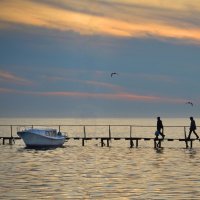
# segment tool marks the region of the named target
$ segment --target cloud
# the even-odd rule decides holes
[[[118,92],[124,90],[124,88],[120,86],[105,82],[96,81],[92,80],[83,80],[71,78],[66,78],[59,76],[53,76],[55,77],[49,76],[44,76],[44,78],[51,82],[62,82],[60,81],[68,82],[77,83],[75,84],[80,83],[81,85],[85,85],[94,86],[95,88],[98,87],[108,89],[112,89],[110,90]]]
[[[147,95],[141,95],[133,93],[94,93],[85,92],[65,91],[53,91],[47,92],[27,91],[23,91],[11,89],[4,88],[0,88],[0,93],[5,94],[18,94],[39,96],[42,97],[40,96],[46,97],[44,96],[51,97],[65,97],[82,98],[86,98],[104,100],[109,100],[116,101],[120,100],[125,101],[136,101],[143,102],[156,103],[154,102],[163,103],[171,103],[182,104],[186,102],[188,100],[176,98],[163,97]]]
[[[111,89],[115,91],[119,91],[117,92],[124,90],[124,88],[120,86],[104,82],[92,81],[85,81],[85,83],[91,85],[101,87],[107,88]]]
[[[83,35],[98,35],[120,37],[151,37],[168,39],[169,38],[185,40],[193,42],[200,42],[200,23],[199,25],[200,16],[199,1],[195,0],[191,1],[189,0],[175,1],[151,0],[153,1],[143,0],[139,1],[131,0],[92,1],[78,1],[71,0],[65,1],[61,0],[56,2],[51,0],[36,1],[18,0],[2,0],[0,3],[1,10],[0,15],[0,21],[11,25],[16,24],[51,29],[62,31],[73,31]]]
[[[137,73],[136,73],[134,74],[126,74],[127,77],[136,78],[144,80],[153,82],[166,83],[173,83],[171,84],[177,83],[177,77],[176,79],[173,77],[168,75],[154,74]]]
[[[110,89],[112,91],[118,92],[123,91],[126,89],[125,88],[116,84],[110,83],[111,79],[110,72],[106,71],[95,70],[77,69],[67,69],[61,70],[59,69],[56,73],[43,75],[41,77],[42,80],[47,80],[48,82],[61,83],[67,82],[71,83],[75,83],[76,85],[80,84],[82,86],[92,86],[97,89],[98,88]]]
[[[59,92],[51,92],[35,93],[36,95],[47,96],[63,96],[74,97],[91,98],[100,99],[115,100],[119,100],[136,101],[151,101],[151,102],[161,99],[158,97],[154,96],[150,96],[140,95],[129,93],[120,93],[116,94],[108,93],[97,93],[79,92],[68,92],[63,91]]]
[[[9,71],[4,71],[0,70],[0,81],[18,84],[21,85],[31,85],[32,83],[32,82],[28,80],[13,74],[14,73],[7,72]]]
[[[6,88],[0,88],[0,93],[4,94],[5,93],[19,93],[15,90]]]

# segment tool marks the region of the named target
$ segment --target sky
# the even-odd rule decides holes
[[[87,117],[91,118],[116,117],[191,117],[189,116],[200,117],[200,77],[200,0],[85,0],[0,0],[0,117]],[[185,103],[189,101],[193,102],[193,106]],[[118,73],[111,77],[112,72]]]

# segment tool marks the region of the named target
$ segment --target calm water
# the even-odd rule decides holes
[[[195,142],[193,150],[184,149],[184,145],[176,144],[176,142],[164,142],[164,148],[159,150],[155,150],[150,142],[146,147],[143,143],[137,148],[130,149],[127,142],[123,141],[113,141],[110,148],[106,147],[101,148],[97,141],[88,141],[85,147],[81,147],[81,141],[71,142],[65,143],[64,147],[55,149],[43,150],[25,149],[22,141],[18,141],[13,145],[0,145],[0,189],[1,195],[0,199],[146,199],[200,199],[200,143]],[[96,120],[51,119],[1,119],[1,124],[19,124],[23,123],[30,124],[55,124],[59,123],[64,124],[120,124],[155,125],[155,119],[102,119]],[[188,119],[163,119],[164,125],[189,125]],[[175,129],[171,132],[167,129],[165,133],[175,137],[182,134],[182,129]],[[149,129],[139,130],[140,134],[151,134]],[[117,134],[122,133],[120,130]]]

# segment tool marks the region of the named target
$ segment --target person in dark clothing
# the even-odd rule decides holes
[[[190,127],[189,136],[188,134],[188,138],[189,140],[192,132],[196,135],[196,139],[199,139],[199,137],[195,131],[196,129],[196,124],[194,119],[192,118],[194,117],[190,117],[191,122]]]
[[[165,135],[163,134],[164,130],[163,123],[162,125],[162,121],[159,116],[158,118],[157,116],[157,128],[156,135],[156,139],[158,139],[158,136],[161,135],[164,140]]]

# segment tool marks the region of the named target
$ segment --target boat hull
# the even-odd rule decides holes
[[[27,147],[58,147],[63,145],[65,141],[65,137],[64,136],[54,137],[49,137],[34,133],[33,133],[26,131],[20,131],[22,132],[17,132],[18,136],[22,138],[24,142]]]

